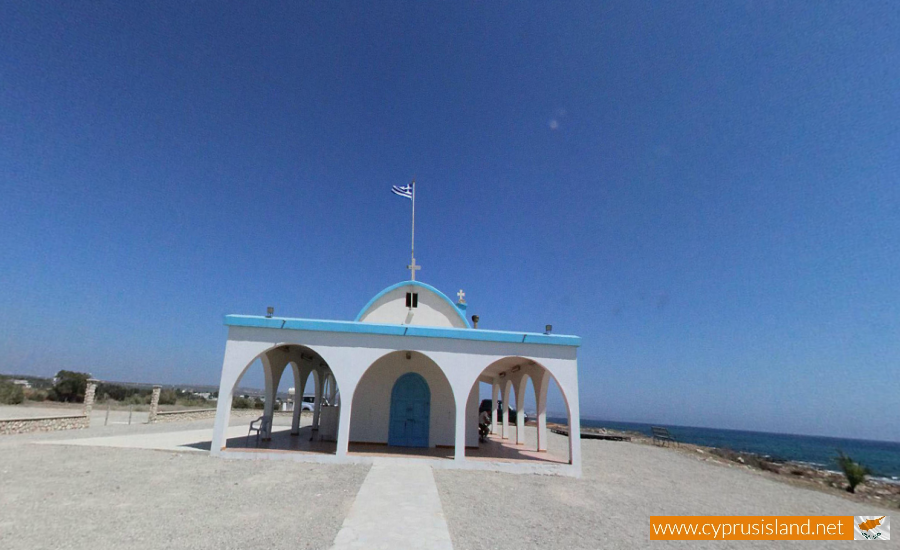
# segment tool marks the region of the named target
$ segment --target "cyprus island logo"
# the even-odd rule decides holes
[[[854,540],[890,540],[890,516],[854,516]]]

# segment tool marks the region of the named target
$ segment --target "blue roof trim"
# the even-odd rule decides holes
[[[225,315],[225,325],[245,327],[348,333],[456,339],[460,340],[570,346],[577,347],[581,345],[581,338],[577,336],[563,335],[550,335],[534,333],[473,329],[450,328],[364,323],[353,321],[341,321],[286,318],[271,318],[241,315]]]
[[[467,328],[472,328],[465,316],[453,302],[444,294],[439,290],[432,286],[422,282],[409,280],[395,284],[386,288],[373,297],[361,310],[354,320],[355,322],[359,322],[364,314],[369,310],[376,301],[386,294],[398,288],[406,286],[417,286],[428,290],[434,293],[452,307],[452,310],[457,313]]]

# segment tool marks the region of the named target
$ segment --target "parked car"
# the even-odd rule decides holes
[[[491,409],[492,399],[483,399],[479,407],[479,415],[485,411],[490,412]],[[511,405],[509,408],[509,423],[514,424],[517,419],[517,412]],[[502,422],[502,400],[498,400],[497,417],[498,423]],[[527,414],[524,418],[527,423]]]

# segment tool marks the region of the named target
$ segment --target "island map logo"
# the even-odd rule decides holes
[[[854,516],[854,540],[890,540],[890,516]]]

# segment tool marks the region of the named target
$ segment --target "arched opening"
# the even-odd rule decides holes
[[[523,460],[567,464],[571,463],[571,439],[552,433],[555,425],[547,423],[548,415],[569,427],[571,417],[567,400],[551,371],[537,361],[523,357],[506,357],[487,366],[481,373],[473,386],[472,393],[478,395],[478,399],[469,399],[466,414],[467,446],[466,458],[508,461]],[[480,433],[483,424],[487,425],[486,436],[477,438],[477,445],[469,445],[470,435]]]
[[[246,366],[232,388],[232,405],[229,416],[225,448],[246,451],[258,449],[335,454],[339,417],[339,395],[334,375],[324,358],[313,349],[302,345],[284,344],[265,350]]]
[[[411,351],[397,351],[385,355],[374,362],[363,374],[353,394],[349,452],[364,454],[398,454],[453,458],[455,443],[455,401],[450,383],[439,366],[424,353]]]

